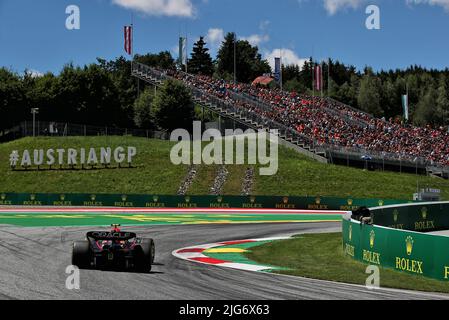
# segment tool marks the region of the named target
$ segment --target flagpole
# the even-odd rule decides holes
[[[238,84],[237,83],[237,79],[236,74],[237,70],[236,63],[237,60],[236,55],[236,45],[237,39],[235,31],[234,34],[234,85]]]
[[[330,95],[330,64],[331,64],[330,60],[331,60],[329,56],[328,61],[328,87],[327,94],[329,98]]]
[[[321,98],[323,98],[324,92],[324,80],[323,71],[324,65],[324,61],[321,61],[320,74],[320,80]]]
[[[130,48],[131,52],[131,66],[133,66],[133,60],[134,56],[133,58],[134,50],[134,15],[132,11],[131,13],[131,31],[130,35],[131,39],[130,38],[131,46]]]
[[[312,56],[312,84],[313,96],[315,96],[315,63]]]
[[[132,11],[131,16],[131,58],[133,61],[134,47],[134,15]]]
[[[282,49],[280,49],[280,83],[281,93],[283,90],[283,82],[282,67]]]
[[[409,118],[410,109],[408,101],[408,82],[406,82],[405,85],[406,85],[407,99],[407,118]],[[405,120],[408,122],[408,119]]]

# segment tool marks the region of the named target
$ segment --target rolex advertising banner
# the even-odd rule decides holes
[[[346,256],[350,257],[370,265],[377,265],[419,276],[428,277],[449,282],[449,256],[446,251],[449,246],[449,237],[439,236],[387,228],[383,227],[361,224],[353,220],[343,219],[343,248]]]
[[[149,208],[213,208],[280,209],[336,210],[347,211],[355,210],[361,206],[374,207],[393,204],[408,203],[404,200],[361,199],[322,197],[305,197],[271,196],[179,196],[124,194],[75,194],[69,193],[65,194],[17,193],[0,193],[0,205],[41,206],[74,206],[97,207],[126,207]]]
[[[374,224],[391,228],[398,229],[421,232],[428,232],[449,229],[449,203],[438,203],[434,204],[428,203],[399,206],[387,208],[381,208],[372,210],[373,222]]]

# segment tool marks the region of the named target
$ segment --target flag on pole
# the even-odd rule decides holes
[[[405,120],[408,121],[409,119],[409,109],[408,94],[404,95],[402,95],[402,104],[404,116]]]
[[[275,58],[275,70],[274,74],[275,80],[279,85],[281,78],[281,59],[279,58]]]
[[[316,65],[314,69],[314,88],[319,91],[321,91],[323,88],[323,81],[322,66],[320,65]]]
[[[124,47],[125,51],[128,55],[132,55],[132,26],[125,26],[124,29]]]
[[[179,65],[186,65],[187,63],[187,38],[183,37],[180,37],[179,40],[179,57],[178,61]]]

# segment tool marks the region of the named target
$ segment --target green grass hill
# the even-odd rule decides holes
[[[172,164],[169,157],[171,148],[174,144],[170,142],[124,136],[126,137],[90,137],[26,138],[6,143],[0,144],[0,192],[61,193],[113,193],[176,194],[189,169],[186,165],[177,166]],[[279,170],[276,176],[260,176],[256,167],[252,194],[257,195],[308,196],[331,196],[361,198],[410,199],[418,186],[423,187],[427,186],[442,189],[443,199],[449,199],[449,182],[438,178],[386,172],[370,172],[352,168],[317,163],[302,156],[291,150],[280,147],[279,154]],[[135,168],[117,169],[83,170],[12,171],[9,165],[9,156],[13,150],[27,150],[55,148],[97,148],[107,146],[113,147],[122,146],[137,146],[138,153],[134,160]],[[188,194],[193,195],[209,194],[219,167],[201,165]],[[228,178],[223,188],[223,195],[240,195],[244,176],[247,166],[227,166],[229,173]]]

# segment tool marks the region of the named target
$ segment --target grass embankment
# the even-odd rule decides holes
[[[274,176],[257,177],[255,188],[256,194],[263,194],[263,190],[270,190],[270,194],[283,195],[311,195],[348,197],[361,198],[400,199],[407,199],[412,200],[412,196],[416,191],[418,183],[420,187],[431,186],[442,190],[443,199],[449,200],[449,181],[437,178],[390,172],[375,172],[341,166],[321,164],[304,157],[293,151],[285,148],[279,148],[279,174]]]
[[[6,192],[97,193],[130,193],[175,194],[188,171],[188,167],[171,165],[169,156],[173,143],[162,141],[131,137],[65,137],[63,138],[27,138],[0,145],[0,192]],[[362,198],[411,199],[418,182],[420,186],[430,186],[434,188],[440,188],[444,199],[449,199],[449,181],[429,177],[387,172],[368,172],[362,170],[318,163],[302,156],[281,146],[279,150],[279,172],[273,176],[260,176],[256,167],[253,190],[253,195],[306,196],[328,196]],[[9,167],[9,155],[13,150],[57,148],[82,148],[108,146],[113,147],[120,146],[136,146],[139,154],[134,158],[137,168],[117,170],[98,170],[76,171],[64,170],[17,172],[12,171]],[[200,195],[209,194],[219,166],[200,166],[197,176],[187,194]],[[229,173],[228,179],[223,188],[223,195],[240,195],[246,166],[227,166]]]
[[[130,137],[66,137],[62,138],[27,138],[0,145],[0,191],[4,192],[61,193],[133,193],[176,194],[180,184],[186,175],[188,170],[187,166],[175,166],[170,164],[169,155],[172,144],[164,141]],[[93,147],[98,148],[107,146],[114,148],[120,146],[135,146],[138,151],[134,164],[135,168],[124,169],[79,170],[73,171],[67,170],[31,171],[27,172],[21,171],[12,171],[9,167],[9,155],[13,150],[17,150],[21,153],[25,150],[56,148],[88,148]]]
[[[254,248],[249,253],[245,254],[248,258],[259,263],[288,268],[291,270],[276,271],[278,273],[317,279],[356,284],[365,285],[368,275],[365,273],[367,265],[360,262],[355,261],[344,255],[342,247],[342,240],[341,233],[333,233],[329,234],[315,234],[303,235],[287,240],[273,242]],[[399,272],[390,269],[380,268],[380,286],[382,287],[435,292],[449,293],[449,283],[420,277]]]

